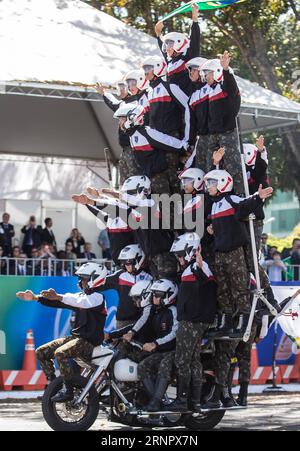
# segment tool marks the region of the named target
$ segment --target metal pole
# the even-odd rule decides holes
[[[263,295],[263,291],[261,288],[261,282],[259,272],[256,243],[255,241],[254,222],[255,215],[249,215],[249,225],[250,235],[252,254],[254,266],[254,270],[257,287],[254,297],[250,314],[248,325],[245,333],[243,339],[244,342],[247,342],[250,338],[252,326],[254,318],[258,300],[261,299],[267,306],[272,314],[275,316],[277,315],[277,311],[267,300]],[[244,154],[241,135],[241,127],[239,117],[236,117],[236,127],[237,131],[238,143],[240,151],[242,171],[243,177],[244,187],[246,198],[250,195],[248,182],[245,163],[244,158]]]

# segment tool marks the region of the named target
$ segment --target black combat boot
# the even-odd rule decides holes
[[[190,394],[191,407],[193,411],[193,412],[200,413],[201,411],[201,404],[202,384],[202,380],[192,379]]]
[[[211,338],[209,337],[214,337],[214,334],[217,333],[217,332],[221,326],[223,317],[223,315],[222,313],[218,313],[215,317],[214,323],[213,324],[208,330],[204,337]]]
[[[183,412],[188,410],[188,390],[189,386],[186,380],[187,379],[181,378],[183,377],[178,377],[177,384],[177,396],[175,400],[165,408],[165,410],[170,411],[178,411]]]
[[[202,409],[213,409],[220,408],[222,405],[221,401],[222,389],[223,387],[220,385],[216,384],[205,404],[202,405]]]
[[[230,314],[225,314],[225,312],[222,316],[221,322],[218,328],[215,333],[208,335],[213,338],[231,337],[231,336],[233,332],[233,326],[232,315]]]
[[[72,401],[74,397],[74,390],[72,384],[66,381],[63,387],[56,395],[51,398],[51,401],[57,403],[64,403],[70,401]]]
[[[162,408],[162,400],[167,389],[169,384],[169,380],[163,376],[158,376],[156,383],[155,390],[153,397],[149,404],[146,406],[144,410],[151,412],[155,412],[161,410]]]
[[[248,388],[249,384],[245,382],[240,384],[240,388],[239,393],[237,400],[238,405],[246,407],[248,404],[247,400],[248,392]]]
[[[228,387],[223,387],[221,397],[221,401],[224,407],[227,408],[235,407],[237,405],[235,401],[231,395],[230,395]]]
[[[238,318],[238,323],[230,335],[230,338],[240,339],[242,340],[247,328],[249,320],[250,315],[248,314],[240,314]]]

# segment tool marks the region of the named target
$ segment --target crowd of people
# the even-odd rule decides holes
[[[240,92],[230,65],[231,57],[226,50],[220,58],[208,60],[200,57],[200,30],[198,20],[198,8],[195,3],[192,8],[192,24],[190,37],[175,31],[162,36],[163,25],[160,21],[155,28],[162,57],[146,57],[141,67],[131,71],[117,84],[117,97],[98,84],[97,89],[119,123],[119,141],[123,150],[120,161],[120,191],[86,187],[85,192],[73,195],[73,200],[83,205],[106,224],[111,245],[111,256],[119,270],[108,276],[104,267],[95,268],[92,264],[84,265],[77,273],[83,293],[74,295],[57,295],[53,289],[36,296],[30,293],[20,295],[49,306],[71,306],[76,311],[76,325],[84,317],[84,331],[78,327],[73,330],[71,337],[47,344],[37,350],[37,356],[49,380],[55,377],[52,359],[56,356],[66,385],[54,398],[53,402],[65,402],[73,398],[72,371],[68,363],[69,357],[90,353],[92,345],[100,344],[103,339],[103,328],[95,329],[97,317],[103,326],[103,290],[114,289],[120,294],[116,315],[117,329],[108,339],[123,338],[118,350],[121,358],[128,357],[137,362],[139,375],[151,402],[145,407],[150,411],[160,411],[165,391],[175,372],[177,381],[177,397],[167,410],[179,411],[208,409],[235,406],[235,400],[229,396],[231,361],[244,337],[249,322],[255,284],[253,254],[249,234],[249,215],[253,215],[257,257],[263,229],[264,203],[272,194],[267,175],[268,160],[263,135],[253,143],[245,143],[241,155],[236,124],[241,101]],[[264,304],[258,303],[254,322],[250,323],[251,335],[245,346],[239,349],[241,391],[237,402],[247,405],[247,390],[250,378],[251,345],[265,336],[270,313]],[[214,388],[204,401],[201,392],[204,376],[203,340],[215,339],[215,349],[212,362],[215,378]],[[268,276],[260,264],[259,272],[265,296],[279,314],[284,306],[275,300]],[[242,164],[246,166],[250,196],[245,198]],[[134,349],[129,343],[134,339],[143,343],[143,351]],[[175,195],[176,202],[166,205],[165,200]]]
[[[23,275],[25,276],[34,275],[38,276],[45,275],[69,276],[74,274],[78,259],[91,260],[96,259],[96,255],[93,251],[91,243],[87,242],[77,228],[72,229],[71,233],[65,242],[65,249],[58,248],[53,227],[53,222],[51,218],[46,218],[44,228],[37,224],[35,216],[31,216],[27,224],[22,227],[21,231],[22,237],[22,245],[13,245],[13,239],[15,236],[15,230],[14,225],[10,223],[10,215],[4,212],[0,226],[0,275]],[[104,245],[104,234],[108,234],[105,229],[100,233],[99,240],[99,245],[102,249]],[[109,241],[106,245],[104,258],[110,258],[109,251],[110,245]],[[50,269],[48,259],[53,259]]]

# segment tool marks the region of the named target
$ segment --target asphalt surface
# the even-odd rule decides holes
[[[300,393],[288,393],[286,394],[266,394],[250,396],[249,401],[249,408],[245,410],[239,410],[226,413],[222,421],[215,429],[222,431],[236,430],[249,431],[300,431]],[[49,431],[50,429],[43,419],[40,402],[36,401],[11,401],[0,401],[0,431]],[[103,414],[100,414],[92,429],[96,431],[125,431],[130,428],[119,424],[108,422]]]

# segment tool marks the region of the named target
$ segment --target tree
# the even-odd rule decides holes
[[[299,7],[298,2],[291,0],[248,0],[247,2],[213,12],[206,12],[202,17],[206,27],[202,27],[201,52],[203,56],[214,57],[228,48],[233,56],[233,65],[241,76],[256,82],[277,93],[285,95],[294,100],[299,101],[300,93],[300,85],[295,78],[300,67],[299,62],[300,35],[299,20]],[[272,153],[270,160],[270,167],[272,178],[280,189],[295,189],[300,201],[300,154],[299,150],[300,136],[300,125],[287,129],[266,133],[267,143],[272,144]],[[154,25],[158,19],[178,6],[179,1],[167,0],[120,0],[116,1],[102,0],[93,0],[89,2],[101,10],[113,15],[131,25],[153,35]],[[166,25],[166,31],[175,30],[186,32],[190,26],[186,16],[179,15],[170,20]]]

